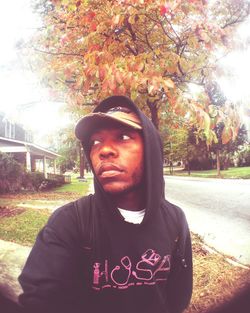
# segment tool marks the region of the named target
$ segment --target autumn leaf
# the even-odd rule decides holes
[[[81,5],[81,1],[77,1],[76,3],[76,7],[80,7]]]
[[[205,112],[203,110],[204,127],[203,125],[204,131],[204,133],[207,138],[209,138],[210,131],[210,127],[211,121],[209,115]]]
[[[227,144],[232,138],[232,132],[231,128],[225,127],[223,128],[225,129],[223,129],[221,137],[222,141],[223,144]]]
[[[169,12],[169,6],[167,5],[162,5],[160,8],[160,15],[163,16]]]
[[[215,118],[216,117],[218,113],[217,108],[215,105],[209,105],[208,108],[210,117],[213,118]]]
[[[73,73],[71,69],[70,68],[66,68],[64,71],[65,78],[68,79],[72,78],[72,73]]]
[[[118,93],[121,95],[126,95],[127,90],[126,89],[124,85],[122,85],[118,87]]]
[[[136,70],[140,72],[144,70],[145,66],[146,65],[142,62],[138,63],[136,66]]]
[[[165,87],[168,88],[174,88],[175,86],[174,82],[170,79],[164,79],[163,82]]]
[[[108,85],[111,91],[114,91],[116,88],[116,83],[114,77],[115,76],[111,76],[108,80]]]
[[[153,85],[148,85],[148,93],[150,94],[155,90],[155,86]]]
[[[99,77],[101,81],[103,81],[105,77],[106,74],[106,70],[104,66],[100,66],[99,69]]]
[[[112,18],[112,23],[115,25],[119,24],[120,20],[120,15],[117,15]]]
[[[120,71],[118,69],[115,73],[115,77],[117,82],[119,83],[117,84],[122,84],[123,83],[123,79]]]
[[[91,32],[92,31],[96,31],[97,27],[97,23],[96,22],[92,22],[90,25]]]
[[[193,36],[192,36],[188,38],[188,42],[187,40],[189,46],[194,49],[198,49],[199,47],[199,43],[197,39],[197,37]]]

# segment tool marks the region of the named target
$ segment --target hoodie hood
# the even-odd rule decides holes
[[[125,106],[129,108],[137,114],[141,122],[144,142],[144,173],[143,182],[145,191],[144,194],[146,199],[145,204],[145,215],[143,221],[140,225],[144,224],[154,216],[157,210],[159,210],[161,202],[164,197],[163,163],[163,155],[162,144],[159,133],[153,124],[145,114],[128,98],[124,96],[112,96],[102,101],[94,110],[93,112],[105,112],[111,108],[117,106]],[[110,212],[115,215],[119,215],[119,213],[115,210],[109,195],[104,190],[94,174],[94,178],[95,196],[98,204],[106,209],[106,205],[111,209]],[[82,142],[83,147],[87,158],[92,167],[89,155],[90,149],[87,142]]]

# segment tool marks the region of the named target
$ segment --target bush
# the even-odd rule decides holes
[[[0,193],[9,192],[15,192],[20,190],[22,186],[22,181],[24,173],[24,168],[15,160],[14,159],[12,155],[9,155],[4,153],[0,153]]]
[[[250,166],[250,148],[248,145],[244,150],[239,153],[238,160],[238,164],[240,167],[249,166]]]
[[[191,159],[189,163],[190,170],[209,170],[213,168],[213,161],[210,159],[200,159],[196,158],[198,159]]]
[[[48,190],[54,188],[61,186],[63,183],[58,181],[49,179],[44,179],[39,188],[40,191]]]
[[[7,154],[3,153],[0,153],[0,193],[17,192],[23,189],[27,190],[38,191],[48,190],[62,185],[63,183],[55,180],[49,179],[45,179],[44,173],[36,172],[26,172],[22,165],[15,160],[12,155]]]
[[[23,189],[32,190],[38,190],[45,178],[43,173],[35,172],[26,172],[22,165],[15,160],[12,155],[7,154],[3,153],[0,153],[0,193],[17,192]]]
[[[45,177],[43,173],[37,172],[26,172],[23,176],[22,188],[30,190],[36,190],[37,192],[45,179]]]

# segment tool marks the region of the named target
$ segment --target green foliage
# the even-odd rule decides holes
[[[45,178],[43,173],[35,172],[26,172],[23,166],[15,160],[13,156],[9,154],[0,153],[0,193],[17,192],[22,189],[29,190],[38,190]]]
[[[79,144],[77,140],[75,139],[74,130],[74,125],[71,125],[67,127],[62,129],[61,129],[57,136],[53,137],[53,141],[51,145],[57,152],[60,156],[57,161],[58,166],[59,165],[61,173],[65,173],[67,171],[72,171],[79,163]]]
[[[45,191],[50,190],[57,187],[62,185],[64,183],[61,181],[49,179],[44,179],[39,187],[39,191]]]
[[[218,144],[213,144],[210,150],[215,153],[218,149],[220,153],[220,163],[221,169],[226,169],[231,165],[233,165],[233,161],[235,153],[237,155],[242,149],[243,146],[247,144],[247,132],[244,124],[239,129],[238,133],[235,139],[230,141],[225,144],[222,144],[222,141],[220,137]],[[248,164],[242,165],[240,162],[239,166],[241,164],[241,166],[246,166]],[[244,156],[242,159],[243,163],[244,158]]]
[[[45,179],[44,173],[36,172],[26,172],[23,167],[23,166],[18,163],[11,155],[7,154],[0,154],[0,193],[17,192],[23,189],[25,190],[36,191],[41,190],[39,191],[47,190],[63,185],[59,182],[51,179]]]
[[[179,117],[172,113],[168,113],[168,118],[165,113],[164,125],[166,125],[162,127],[164,136],[164,154],[165,160],[173,162],[177,162],[182,161],[186,169],[190,169],[191,170],[196,169],[201,169],[203,170],[212,168],[212,161],[209,156],[209,152],[206,143],[204,135],[200,134],[198,130],[193,126],[188,124],[185,119]]]
[[[238,166],[250,166],[250,148],[249,144],[244,147],[243,148],[238,154]]]
[[[43,173],[37,172],[26,172],[23,176],[22,187],[23,185],[24,189],[33,190],[34,188],[34,190],[38,191],[42,183],[45,179],[45,177]]]
[[[199,134],[196,128],[188,128],[185,126],[178,126],[178,128],[174,130],[170,128],[166,137],[168,141],[164,145],[164,153],[165,159],[175,161],[183,161],[186,169],[195,170],[208,170],[213,168],[216,166],[215,155],[218,145],[207,146],[206,140]],[[220,144],[220,152],[221,170],[226,169],[230,166],[234,165],[233,160],[238,157],[238,166],[249,166],[249,145],[246,145],[247,139],[247,134],[245,126],[243,124],[239,130],[238,134],[234,141],[230,141],[224,145]],[[171,149],[169,144],[171,141]]]
[[[3,153],[0,153],[0,193],[9,192],[14,192],[20,190],[22,186],[22,181],[24,173],[24,169],[23,168],[11,155]]]

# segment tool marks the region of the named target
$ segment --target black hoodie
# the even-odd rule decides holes
[[[96,179],[94,181],[95,193],[64,206],[55,211],[39,235],[19,279],[24,291],[18,300],[28,312],[79,313],[101,313],[178,313],[183,311],[190,301],[192,290],[192,257],[190,235],[184,214],[181,209],[166,201],[164,197],[164,190],[162,144],[158,133],[151,121],[127,98],[120,96],[114,96],[103,101],[94,111],[104,111],[108,108],[118,104],[131,107],[138,115],[141,120],[143,130],[145,161],[144,185],[145,189],[145,215],[141,224],[133,224],[126,222]],[[87,144],[83,144],[89,160],[89,148]]]

